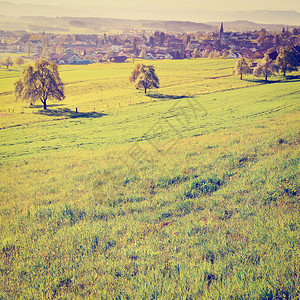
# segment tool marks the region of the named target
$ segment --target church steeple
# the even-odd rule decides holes
[[[223,45],[223,32],[224,34],[223,21],[221,24],[220,31],[219,35],[220,45]]]

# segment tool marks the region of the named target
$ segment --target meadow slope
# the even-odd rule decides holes
[[[293,299],[300,296],[299,167],[299,72],[287,79],[277,76],[268,85],[250,76],[242,81],[231,74],[235,61],[199,59],[180,61],[153,61],[161,81],[161,88],[145,94],[134,89],[127,80],[134,65],[128,63],[61,67],[61,74],[66,85],[66,100],[51,104],[45,113],[36,102],[34,106],[14,101],[13,84],[20,74],[21,68],[16,68],[12,71],[0,70],[0,225],[1,231],[0,266],[0,299]]]

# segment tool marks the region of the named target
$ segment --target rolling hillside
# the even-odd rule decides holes
[[[235,60],[199,59],[179,61],[153,61],[161,82],[161,88],[145,95],[129,84],[128,80],[133,64],[96,64],[88,66],[64,66],[59,69],[66,86],[66,99],[61,102],[53,102],[45,113],[37,102],[34,106],[14,101],[13,85],[22,70],[18,68],[11,71],[0,70],[0,227],[1,231],[0,266],[0,298],[7,299],[274,299],[296,299],[300,296],[299,267],[299,225],[299,72],[294,72],[287,80],[280,76],[272,77],[268,85],[250,75],[242,81],[231,73]]]

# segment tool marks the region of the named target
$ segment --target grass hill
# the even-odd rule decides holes
[[[271,78],[271,82],[267,85],[251,76],[242,81],[231,73],[236,61],[199,59],[179,61],[153,61],[161,82],[161,88],[145,95],[129,84],[128,79],[133,64],[96,64],[88,66],[64,66],[59,70],[66,85],[66,99],[62,102],[53,103],[45,113],[38,104],[29,107],[21,102],[14,102],[13,84],[21,73],[19,68],[10,71],[0,70],[0,167],[1,171],[0,186],[1,247],[0,252],[0,298],[7,299],[219,299],[296,299],[300,296],[299,267],[299,73],[295,73],[287,80],[279,76]]]

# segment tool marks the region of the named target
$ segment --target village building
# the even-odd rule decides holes
[[[110,61],[113,62],[118,63],[122,63],[126,61],[128,57],[126,56],[115,56],[111,58]]]
[[[66,54],[61,57],[60,56],[59,63],[62,64],[77,64],[79,62],[84,60],[82,59],[76,54],[72,53],[67,53],[69,54]]]

